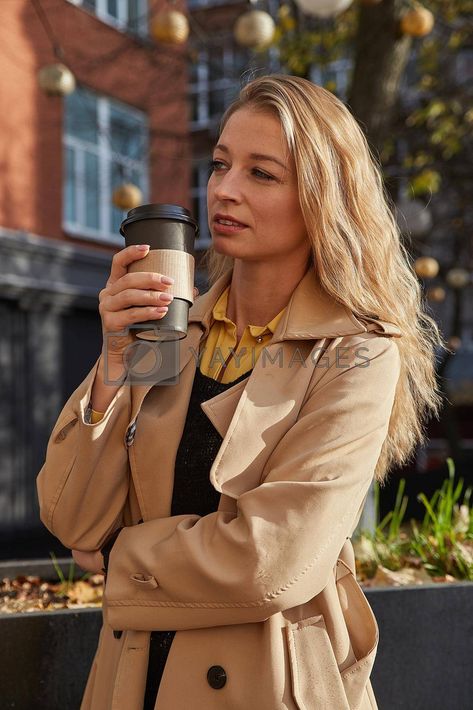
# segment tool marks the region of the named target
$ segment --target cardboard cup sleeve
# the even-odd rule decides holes
[[[180,298],[189,301],[192,305],[194,301],[194,275],[195,261],[194,256],[184,251],[169,249],[151,249],[145,257],[139,260],[132,262],[128,267],[128,273],[141,272],[150,272],[159,273],[174,278],[175,282],[166,289],[168,292],[172,293],[175,298]]]

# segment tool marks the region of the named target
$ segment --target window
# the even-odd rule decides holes
[[[100,19],[107,23],[115,26],[119,29],[125,29],[137,34],[147,34],[148,22],[148,0],[68,0],[74,4],[80,6],[93,13]]]
[[[240,86],[240,79],[247,66],[248,56],[245,51],[227,44],[208,48],[201,51],[197,59],[190,67],[191,128],[195,129],[209,126],[219,120],[225,108],[238,93]]]
[[[111,201],[113,190],[122,182],[132,182],[142,189],[144,202],[148,199],[148,134],[146,116],[142,112],[118,102],[98,95],[83,88],[78,88],[65,99],[64,138],[64,172],[63,225],[66,232],[88,238],[98,239],[121,244],[122,240],[119,234],[119,226],[126,213],[114,207]]]
[[[207,202],[207,185],[210,172],[210,157],[207,159],[198,159],[194,164],[192,172],[192,184],[191,188],[192,208],[192,213],[199,225],[199,235],[196,241],[196,249],[207,248],[211,243],[211,239],[208,227]]]

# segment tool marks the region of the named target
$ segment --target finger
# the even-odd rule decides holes
[[[103,319],[103,324],[105,333],[114,333],[121,332],[132,324],[150,320],[156,320],[161,318],[169,311],[167,306],[153,306],[149,307],[139,307],[129,308],[115,313],[111,312]]]
[[[128,265],[139,259],[145,258],[149,250],[149,245],[131,245],[119,251],[113,256],[111,270],[107,285],[113,283],[126,274]]]
[[[172,285],[166,283],[164,279],[168,278],[166,274],[158,273],[147,271],[139,272],[126,273],[115,282],[107,286],[106,293],[112,296],[126,289],[134,288],[135,289],[151,289],[170,292]]]
[[[150,289],[126,289],[114,295],[107,295],[99,306],[102,313],[106,311],[115,312],[123,310],[132,306],[156,306],[169,305],[174,298],[173,294],[158,290]]]

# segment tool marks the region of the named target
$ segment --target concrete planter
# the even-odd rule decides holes
[[[367,589],[366,594],[377,618],[380,631],[380,643],[372,677],[372,681],[380,710],[461,710],[471,707],[473,695],[473,675],[470,668],[473,649],[473,583],[437,584],[410,587]],[[0,616],[0,707],[30,710],[34,707],[43,710],[79,710],[80,702],[94,654],[102,621],[101,609],[81,609]]]
[[[377,656],[372,675],[372,682],[380,710],[465,710],[472,707],[473,697],[473,675],[471,671],[471,659],[473,655],[473,583],[469,582],[434,584],[397,588],[366,589],[366,595],[378,621],[380,639]]]
[[[88,609],[74,610],[66,609],[56,611],[12,614],[0,616],[0,707],[18,710],[31,710],[35,708],[43,710],[79,710],[80,702],[95,651],[102,620],[101,609]]]

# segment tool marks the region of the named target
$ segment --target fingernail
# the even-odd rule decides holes
[[[162,280],[163,283],[171,285],[172,284],[174,284],[175,280],[171,277],[163,276],[161,280]]]
[[[144,251],[149,249],[150,247],[150,245],[146,244],[142,244],[140,245],[136,245],[136,248],[141,251]]]
[[[160,292],[159,296],[160,300],[165,301],[172,301],[174,298],[173,294],[172,294],[165,292]]]

